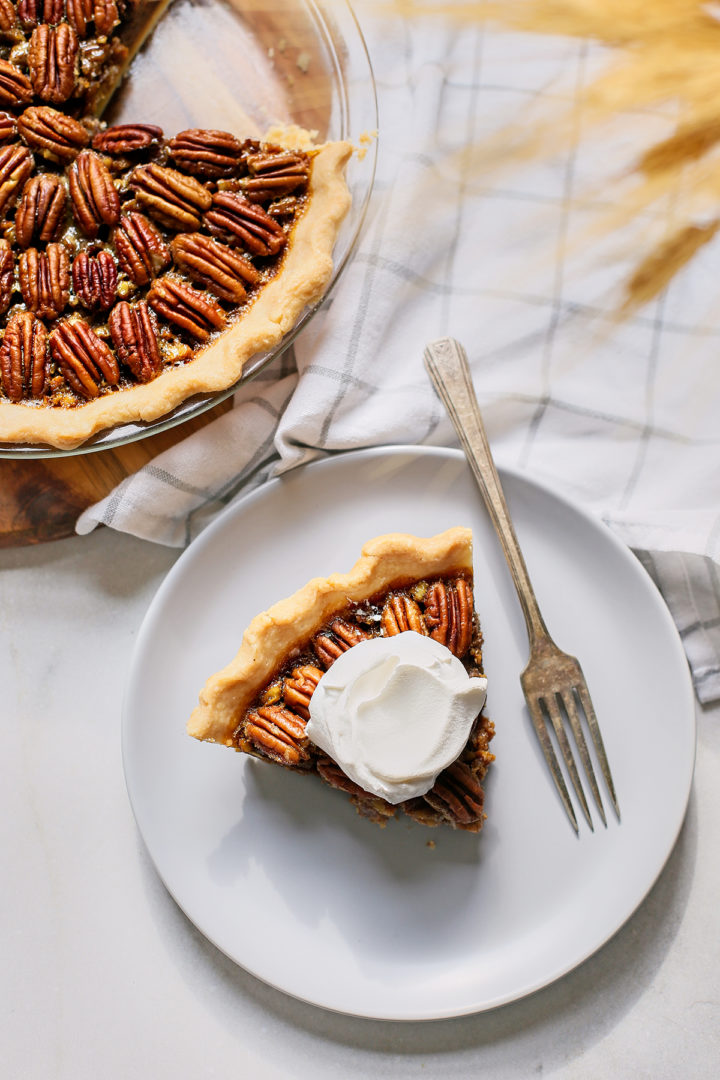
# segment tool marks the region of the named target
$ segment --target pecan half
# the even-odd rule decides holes
[[[16,27],[17,21],[17,13],[11,0],[0,0],[0,32],[7,33],[11,31]],[[19,8],[23,0],[20,0]]]
[[[406,631],[411,630],[426,637],[428,633],[418,604],[411,598],[403,594],[395,594],[388,599],[384,606],[381,623],[386,636],[393,636]]]
[[[279,254],[287,241],[281,226],[259,207],[237,193],[221,191],[212,196],[212,209],[205,213],[205,221],[212,233],[219,236],[234,245],[241,245],[253,254],[264,256]]]
[[[422,825],[428,827],[435,827],[448,821],[444,814],[434,809],[421,796],[404,801],[400,805],[400,809],[413,820]]]
[[[61,322],[50,336],[50,348],[54,359],[70,387],[77,393],[87,398],[94,398],[98,396],[100,383],[104,379],[108,385],[117,385],[119,378],[119,370],[117,362],[110,348],[93,330],[85,321],[79,320]]]
[[[214,330],[222,329],[226,320],[225,312],[214,300],[186,285],[169,277],[164,277],[153,282],[147,297],[148,302],[158,314],[190,334],[198,340],[205,341]]]
[[[0,213],[4,213],[33,170],[33,164],[32,154],[24,147],[15,143],[8,146],[0,147]]]
[[[351,796],[351,801],[362,816],[381,826],[385,826],[390,818],[394,817],[396,813],[396,807],[381,798],[367,792],[345,774],[333,760],[323,755],[316,762],[317,771],[321,778],[332,787],[345,792]]]
[[[124,124],[109,127],[97,133],[93,138],[92,145],[95,150],[111,155],[123,155],[144,150],[156,144],[164,136],[161,128],[154,125],[142,124]]]
[[[100,158],[91,151],[82,151],[68,172],[68,183],[75,218],[85,234],[93,239],[97,236],[101,226],[113,226],[118,222],[120,215],[120,200],[110,173]]]
[[[10,305],[14,282],[14,257],[12,249],[8,241],[4,239],[0,239],[0,313],[4,313]]]
[[[33,97],[33,87],[29,79],[12,63],[0,58],[0,106],[14,108],[29,104]]]
[[[8,321],[0,351],[0,375],[5,394],[12,401],[19,401],[24,397],[40,398],[43,394],[47,373],[46,331],[44,325],[30,312],[23,312],[13,315]]]
[[[50,160],[63,163],[72,161],[89,141],[89,135],[86,129],[76,120],[48,106],[35,106],[25,110],[18,119],[18,131],[29,146]]]
[[[471,644],[473,628],[473,599],[471,587],[465,579],[459,578],[452,583],[441,581],[435,582],[428,591],[425,609],[425,621],[433,639],[448,647],[457,656],[463,656]]]
[[[130,186],[135,190],[138,202],[162,224],[173,230],[194,231],[200,227],[202,213],[211,206],[212,197],[205,187],[195,179],[184,175],[172,169],[156,165],[147,165],[135,169],[129,179]]]
[[[115,301],[117,286],[117,270],[115,262],[110,252],[103,250],[93,257],[86,250],[80,252],[73,262],[72,277],[74,290],[84,307],[90,310],[108,310]]]
[[[24,28],[35,27],[43,23],[56,25],[63,19],[64,11],[64,0],[18,0],[17,7],[17,13]]]
[[[46,252],[42,253],[33,248],[21,253],[18,261],[20,289],[27,308],[42,318],[53,320],[61,314],[69,299],[70,276],[69,255],[63,244],[52,243],[47,246]]]
[[[89,22],[94,21],[96,36],[108,36],[112,30],[120,21],[117,3],[113,0],[66,0],[67,16],[68,21],[73,25],[78,35],[83,38],[87,35]]]
[[[144,285],[171,263],[171,252],[157,228],[140,212],[129,212],[121,217],[119,225],[112,234],[112,240],[121,268],[136,285]]]
[[[242,154],[242,145],[236,137],[228,132],[209,129],[188,129],[177,134],[168,144],[169,153],[178,169],[208,179],[216,179],[231,176]]]
[[[25,249],[35,243],[45,244],[54,240],[58,233],[63,220],[66,201],[66,190],[61,177],[52,173],[43,173],[29,179],[26,183],[15,215],[15,229],[17,242]]]
[[[466,827],[483,821],[483,790],[478,780],[468,765],[461,761],[456,761],[441,773],[430,791],[425,794],[424,798],[429,805],[443,814],[452,824]]]
[[[310,664],[293,669],[291,677],[284,679],[284,691],[283,696],[286,706],[306,720],[310,719],[309,706],[310,700],[323,674],[321,670]]]
[[[155,331],[146,302],[141,302],[133,306],[125,302],[119,302],[111,313],[108,324],[119,361],[127,366],[138,380],[145,383],[151,381],[161,369],[162,365]]]
[[[192,278],[204,285],[221,298],[238,304],[247,297],[243,281],[254,283],[259,282],[260,275],[249,262],[226,245],[201,234],[178,234],[171,243],[172,253],[176,264]]]
[[[304,722],[290,711],[279,705],[262,706],[248,713],[243,726],[243,733],[247,740],[265,756],[287,765],[299,765],[310,760]]]
[[[15,138],[17,130],[17,125],[15,117],[11,114],[4,111],[0,111],[0,143],[6,143]]]
[[[304,187],[307,183],[310,167],[309,159],[305,154],[292,152],[278,153],[261,153],[247,155],[245,160],[249,175],[242,180],[242,190],[251,201],[263,202],[286,196]]]
[[[340,655],[356,644],[370,637],[368,633],[355,624],[351,624],[345,620],[337,618],[331,625],[332,637],[327,634],[321,634],[316,637],[313,644],[316,654],[325,667],[329,668]]]
[[[358,784],[349,778],[331,758],[323,756],[316,761],[316,769],[321,778],[333,788],[344,791],[350,795],[367,797],[369,793],[365,792]]]
[[[27,57],[31,84],[36,95],[43,101],[58,104],[65,102],[72,96],[75,86],[79,42],[75,30],[65,22],[56,27],[42,24],[34,30],[29,43]]]

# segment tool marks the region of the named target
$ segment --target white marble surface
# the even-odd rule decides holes
[[[609,944],[572,974],[531,998],[484,1015],[421,1025],[368,1022],[330,1014],[285,997],[238,969],[195,931],[164,890],[142,846],[125,796],[119,736],[122,688],[136,633],[151,597],[177,554],[103,529],[94,535],[32,549],[0,551],[0,739],[0,827],[3,871],[1,939],[3,1076],[25,1080],[113,1080],[135,1075],[155,1080],[206,1077],[299,1078],[407,1077],[578,1078],[612,1077],[654,1080],[715,1077],[720,1056],[720,770],[720,708],[699,711],[698,766],[687,819],[669,863],[646,902]]]

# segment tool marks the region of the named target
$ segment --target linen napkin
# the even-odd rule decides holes
[[[329,299],[285,355],[236,393],[232,410],[157,458],[80,516],[76,531],[85,534],[101,523],[165,545],[187,545],[225,505],[270,477],[332,451],[390,443],[455,444],[455,437],[423,369],[422,354],[426,342],[450,334],[465,343],[496,460],[549,483],[605,521],[636,553],[658,584],[678,624],[702,703],[720,697],[720,441],[716,418],[720,397],[719,328],[708,322],[718,278],[716,250],[711,246],[658,300],[617,326],[608,321],[614,289],[632,261],[635,240],[629,235],[607,257],[573,245],[594,210],[587,183],[596,190],[598,170],[622,167],[623,147],[586,146],[580,136],[562,155],[518,169],[486,169],[469,150],[497,129],[578,90],[596,58],[584,43],[524,36],[441,17],[406,20],[360,4],[357,8],[375,70],[380,106],[379,162],[371,209],[357,253]]]

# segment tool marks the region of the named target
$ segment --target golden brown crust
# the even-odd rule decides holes
[[[208,679],[200,695],[200,703],[192,713],[187,729],[189,734],[201,740],[229,743],[241,715],[287,655],[305,643],[325,623],[352,603],[362,600],[388,589],[398,582],[457,572],[472,572],[472,534],[469,528],[456,527],[430,538],[394,533],[378,537],[364,544],[360,558],[348,573],[313,579],[297,592],[255,617],[245,632],[237,655],[227,666]]]
[[[37,444],[69,449],[77,446],[102,429],[123,423],[153,420],[168,413],[193,394],[223,390],[236,382],[248,360],[255,354],[274,347],[293,326],[305,308],[321,296],[332,274],[332,248],[340,225],[351,203],[343,172],[353,149],[348,142],[336,142],[323,145],[314,156],[310,178],[308,205],[294,231],[292,241],[278,276],[269,282],[246,313],[186,365],[167,370],[152,382],[121,390],[73,408],[55,409],[23,404],[0,404],[0,441]]]

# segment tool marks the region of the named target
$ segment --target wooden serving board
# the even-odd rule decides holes
[[[174,0],[133,64],[131,73],[104,114],[109,123],[140,121],[159,124],[168,134],[196,126],[238,131],[248,136],[260,135],[277,119],[325,134],[329,116],[330,63],[320,47],[317,28],[308,14],[293,0]],[[77,516],[87,507],[105,496],[121,481],[156,456],[231,407],[229,401],[175,428],[116,449],[63,458],[32,460],[0,459],[0,548],[38,543],[73,535]]]
[[[231,398],[200,416],[171,429],[118,448],[71,457],[31,460],[0,460],[0,548],[41,543],[73,535],[76,520],[82,511],[108,494],[117,484],[168,448],[207,424],[232,407]]]

